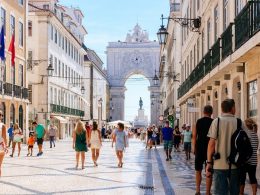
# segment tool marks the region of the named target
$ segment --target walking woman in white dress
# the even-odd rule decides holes
[[[7,146],[6,132],[6,128],[4,124],[2,122],[3,117],[3,113],[4,112],[0,111],[0,178],[1,176],[1,168],[4,157],[7,152],[6,146]]]
[[[100,149],[102,144],[101,137],[101,133],[99,129],[98,131],[98,126],[96,122],[93,123],[93,128],[90,135],[90,145],[92,154],[92,158],[94,165],[94,166],[98,166],[97,162],[99,155]]]

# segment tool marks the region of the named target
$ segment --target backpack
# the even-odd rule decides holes
[[[237,166],[238,167],[240,167],[246,164],[251,157],[253,152],[250,140],[247,134],[242,128],[242,120],[237,118],[237,128],[231,137],[231,150],[230,154],[228,158],[228,161],[231,168],[231,164],[233,164]]]

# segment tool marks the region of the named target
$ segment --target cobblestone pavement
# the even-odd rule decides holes
[[[151,195],[155,194],[184,195],[190,195],[195,194],[194,163],[194,158],[187,162],[183,152],[173,154],[173,160],[167,163],[161,145],[157,149],[145,150],[143,143],[138,140],[132,139],[130,142],[130,147],[125,151],[124,165],[122,169],[117,168],[117,160],[114,153],[114,149],[111,148],[111,143],[107,141],[103,143],[98,167],[93,167],[90,156],[90,150],[86,156],[86,170],[75,170],[75,155],[72,149],[72,143],[70,140],[66,141],[61,141],[56,144],[56,148],[51,149],[46,147],[50,145],[46,142],[43,156],[39,157],[26,157],[27,149],[25,145],[19,158],[16,153],[14,158],[7,156],[4,160],[2,175],[0,179],[0,194],[10,195],[21,194],[116,194],[142,194]],[[205,183],[202,184],[202,193],[205,189]],[[246,190],[249,195],[250,190],[247,184]],[[36,155],[36,146],[34,150]]]

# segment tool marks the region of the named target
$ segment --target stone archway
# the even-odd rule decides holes
[[[124,120],[125,110],[125,90],[126,92],[125,84],[126,80],[133,74],[141,74],[149,80],[150,84],[149,90],[151,95],[159,95],[159,85],[155,85],[153,82],[153,78],[155,74],[155,70],[159,70],[159,61],[160,47],[158,42],[154,41],[150,41],[147,32],[141,29],[141,28],[138,24],[133,28],[132,34],[128,33],[125,42],[117,41],[119,42],[110,42],[107,48],[107,70],[108,78],[110,86],[110,120]],[[153,115],[157,112],[153,109],[158,106],[151,106],[151,123],[156,123],[157,118]]]

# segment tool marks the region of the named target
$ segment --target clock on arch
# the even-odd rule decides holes
[[[131,60],[131,62],[135,64],[139,64],[143,62],[143,59],[141,55],[135,54],[136,55],[132,55]]]

